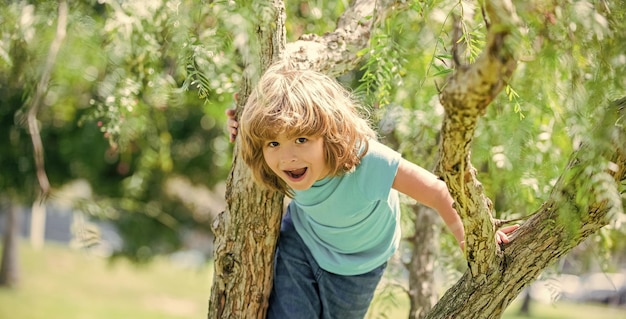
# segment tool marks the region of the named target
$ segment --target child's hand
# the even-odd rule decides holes
[[[496,240],[498,244],[507,243],[511,242],[510,241],[507,235],[511,233],[520,227],[517,223],[516,225],[512,225],[510,226],[504,227],[496,231]],[[465,241],[461,241],[459,244],[460,246],[462,251],[464,251],[465,247]]]
[[[505,243],[509,243],[508,233],[509,234],[511,233],[520,227],[519,226],[518,224],[514,224],[516,225],[507,226],[500,229],[496,231],[496,240],[498,244]]]
[[[228,118],[227,123],[227,128],[230,134],[229,138],[230,142],[234,142],[238,132],[238,122],[235,117],[235,109],[228,109],[224,112]]]

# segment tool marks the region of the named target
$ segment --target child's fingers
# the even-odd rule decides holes
[[[234,129],[238,128],[238,121],[235,120],[231,118],[227,120],[227,126],[230,128],[236,128]]]
[[[503,232],[499,230],[496,233],[496,240],[498,244],[505,243],[509,243],[509,239],[507,235]]]
[[[229,133],[229,138],[230,142],[234,142],[237,134],[238,132],[238,125],[239,125],[235,118],[236,110],[233,108],[229,109],[225,109],[225,113],[228,118],[227,121],[227,129]]]
[[[236,111],[234,108],[230,108],[225,110],[225,114],[226,114],[228,118],[234,118]]]
[[[499,230],[505,234],[508,234],[514,231],[520,227],[520,225],[517,224],[504,227],[503,227]]]

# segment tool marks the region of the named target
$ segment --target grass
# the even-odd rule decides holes
[[[0,318],[40,319],[44,318],[87,319],[131,318],[136,319],[178,319],[206,317],[212,270],[212,265],[193,270],[177,267],[166,260],[159,260],[146,266],[136,266],[122,260],[111,263],[102,258],[75,251],[66,247],[47,244],[42,251],[34,251],[26,245],[20,246],[20,283],[16,289],[0,289]]]
[[[206,317],[212,274],[212,264],[198,269],[179,268],[165,259],[159,259],[149,265],[139,267],[122,260],[110,263],[103,259],[61,246],[49,244],[41,251],[34,251],[26,244],[20,246],[20,260],[21,280],[17,289],[0,288],[0,318],[39,319],[105,319],[115,318],[152,319],[186,319]],[[610,319],[626,319],[626,309],[607,308],[599,305],[575,304],[561,302],[551,305],[534,302],[531,307],[532,317],[518,316],[519,303],[512,304],[504,314],[503,319],[581,319],[585,318]],[[399,297],[393,299],[396,303],[375,303],[368,318],[408,318],[408,299]]]

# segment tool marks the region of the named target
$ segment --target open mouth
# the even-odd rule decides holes
[[[285,171],[285,173],[289,176],[294,179],[297,179],[301,177],[306,173],[307,169],[306,167],[304,168],[303,168],[292,170]]]

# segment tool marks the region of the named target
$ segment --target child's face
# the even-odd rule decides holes
[[[313,136],[289,137],[285,134],[279,134],[275,139],[266,141],[263,150],[264,158],[267,164],[276,175],[287,183],[288,186],[295,190],[305,190],[311,187],[317,181],[327,176],[329,172],[324,156],[324,138]]]

